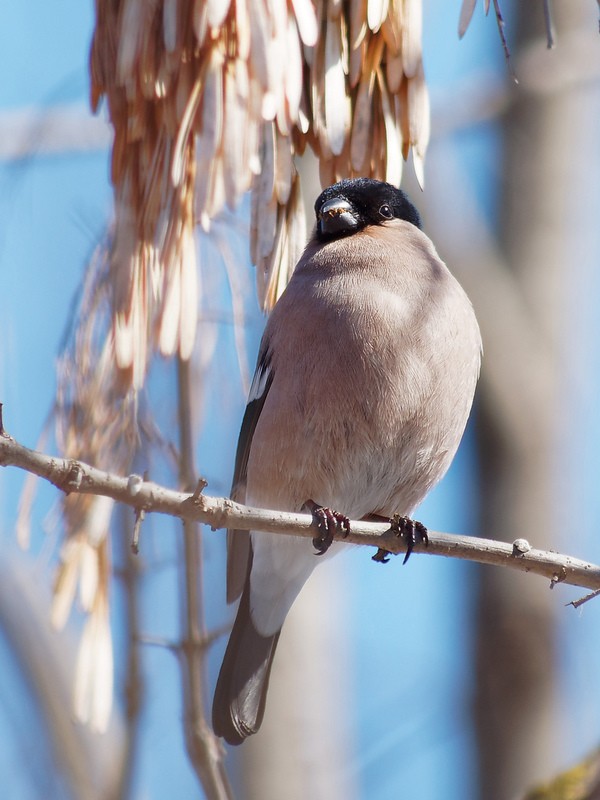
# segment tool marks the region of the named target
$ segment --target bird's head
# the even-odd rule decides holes
[[[421,219],[417,210],[408,199],[404,192],[388,183],[368,178],[359,178],[343,180],[325,189],[317,199],[315,205],[315,212],[317,221],[316,236],[321,242],[350,235],[372,225],[382,225],[393,218],[402,219],[421,229]]]

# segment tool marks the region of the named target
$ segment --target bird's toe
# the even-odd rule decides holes
[[[407,548],[403,564],[407,562],[416,544],[422,544],[426,547],[429,543],[427,529],[421,522],[408,517],[396,514],[389,519],[390,527],[388,533],[392,533],[405,541]],[[391,553],[380,547],[372,558],[372,560],[378,563],[388,563]]]
[[[305,503],[305,507],[311,512],[313,519],[313,523],[318,532],[318,536],[314,537],[312,541],[318,555],[322,555],[327,552],[333,541],[336,532],[341,532],[344,538],[350,533],[350,521],[347,516],[330,508],[319,505],[310,499]]]

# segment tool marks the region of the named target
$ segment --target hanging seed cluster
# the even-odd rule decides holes
[[[91,51],[92,105],[105,95],[115,132],[111,170],[116,196],[116,227],[112,253],[115,356],[120,369],[128,371],[134,384],[141,386],[149,354],[155,344],[164,355],[179,351],[185,358],[191,353],[196,331],[197,269],[193,232],[198,220],[206,230],[225,204],[234,209],[244,193],[252,191],[251,248],[262,306],[270,309],[284,287],[306,239],[301,189],[293,158],[308,146],[318,155],[322,185],[350,175],[372,176],[399,184],[403,161],[412,147],[415,170],[421,183],[429,130],[429,106],[421,56],[421,0],[155,0],[97,0],[97,22]]]

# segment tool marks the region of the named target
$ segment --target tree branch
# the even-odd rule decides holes
[[[202,542],[201,531],[198,521],[184,517],[182,521],[183,527],[183,551],[181,557],[182,580],[180,580],[183,636],[182,640],[181,661],[183,677],[184,709],[184,731],[187,750],[193,767],[208,800],[234,800],[223,762],[225,751],[219,740],[215,735],[205,715],[206,683],[206,650],[202,645],[206,640],[202,580]],[[179,461],[179,478],[182,486],[192,486],[195,480],[191,396],[190,363],[178,357],[178,393],[180,438]]]
[[[24,447],[2,430],[0,434],[0,466],[14,466],[44,478],[62,491],[108,496],[135,509],[164,514],[207,524],[214,530],[227,527],[242,530],[253,530],[314,538],[315,530],[309,515],[251,508],[224,498],[207,497],[201,493],[206,483],[200,479],[197,490],[191,495],[164,487],[135,475],[120,477],[75,460],[50,456]],[[416,545],[415,552],[463,559],[490,565],[505,566],[546,577],[554,584],[560,582],[593,590],[600,589],[600,566],[566,555],[534,549],[523,539],[518,539],[512,544],[480,538],[429,531],[429,546]],[[383,524],[353,521],[347,538],[337,533],[335,538],[353,544],[385,549],[393,554],[406,553],[406,544]]]

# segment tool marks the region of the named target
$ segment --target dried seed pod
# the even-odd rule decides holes
[[[463,37],[471,21],[477,0],[463,0],[460,12],[458,28],[459,39]]]
[[[284,206],[290,193],[293,156],[310,144],[319,156],[322,181],[359,173],[399,179],[398,141],[406,158],[410,144],[419,142],[416,165],[422,162],[426,138],[419,76],[409,95],[407,79],[417,76],[421,67],[421,0],[351,0],[347,9],[340,0],[194,0],[164,0],[148,15],[140,17],[138,0],[123,0],[117,10],[102,1],[91,59],[94,104],[105,90],[116,128],[112,175],[122,194],[122,209],[129,205],[132,230],[127,236],[121,224],[121,252],[141,234],[149,242],[157,241],[156,228],[180,208],[187,155],[186,143],[196,133],[199,172],[192,216],[206,228],[225,203],[234,208],[256,174],[267,172],[253,187],[265,209],[260,232],[253,228],[253,256],[273,264],[273,252],[286,253],[285,247],[268,238],[278,235],[281,215],[269,205],[273,196]],[[147,308],[148,330],[173,331],[173,326],[153,318],[173,306],[157,296],[157,305]],[[273,120],[276,128],[276,148],[263,148],[264,165],[257,145],[265,122]],[[159,248],[153,261],[166,273],[161,285],[168,292],[170,254]],[[126,336],[119,353],[123,364],[141,344],[140,337]],[[106,42],[110,31],[117,42],[115,61],[101,55],[100,41]],[[173,187],[161,180],[150,184],[146,175],[162,176],[165,165],[170,171]],[[179,345],[163,333],[161,344]],[[130,335],[134,324],[123,325],[119,325]],[[174,235],[157,237],[173,244]],[[409,105],[420,117],[412,119]],[[241,144],[236,132],[245,130]],[[375,72],[382,68],[375,88]],[[133,164],[137,147],[139,165]],[[129,282],[135,278],[130,266]]]
[[[325,79],[324,83],[325,103],[325,127],[329,148],[333,155],[339,155],[343,149],[350,126],[350,109],[346,89],[346,78],[343,65],[342,42],[342,32],[339,20],[328,20],[325,44],[324,65]]]

